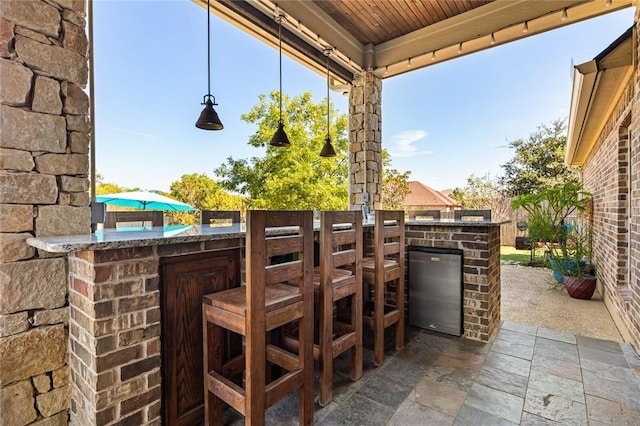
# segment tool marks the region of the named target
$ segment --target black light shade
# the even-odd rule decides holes
[[[278,127],[271,140],[270,145],[278,147],[288,147],[291,145],[284,129],[284,125],[281,119],[278,124]]]
[[[211,79],[210,38],[211,38],[210,31],[210,0],[207,0],[207,70],[208,88],[207,95],[204,96],[205,101],[201,104],[206,106],[201,113],[195,125],[198,128],[206,130],[222,130],[223,126],[213,106],[216,105],[215,98],[211,94]]]
[[[329,135],[327,135],[324,146],[323,147],[320,154],[321,157],[336,157],[336,153],[331,143],[331,139]]]
[[[217,105],[209,98],[204,102],[205,107],[201,113],[195,125],[198,128],[206,130],[222,130],[223,126],[216,112],[213,107],[213,105]]]

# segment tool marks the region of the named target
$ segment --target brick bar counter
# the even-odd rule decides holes
[[[444,221],[406,221],[405,226],[405,247],[417,246],[453,249],[461,249],[463,253],[463,285],[464,289],[463,300],[463,326],[465,338],[487,342],[491,340],[499,327],[500,319],[501,284],[500,269],[500,225],[505,222],[459,222],[442,220]]]
[[[116,423],[138,424],[149,423],[171,425],[198,423],[203,417],[201,298],[203,294],[239,285],[245,234],[243,224],[220,228],[204,226],[156,227],[140,231],[108,230],[98,234],[63,237],[29,238],[27,243],[39,249],[56,253],[68,253],[69,279],[69,356],[71,391],[71,424],[104,425]],[[435,222],[407,221],[406,225],[406,246],[461,248],[464,252],[464,337],[488,342],[500,325],[500,305],[499,222]],[[369,222],[364,228],[373,228]]]

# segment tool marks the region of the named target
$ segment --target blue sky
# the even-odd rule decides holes
[[[262,151],[248,146],[246,141],[256,129],[239,118],[257,103],[259,95],[278,89],[278,52],[213,15],[211,21],[212,93],[219,104],[216,109],[225,127],[223,131],[205,131],[195,128],[194,124],[202,108],[200,104],[207,91],[206,11],[189,0],[120,1],[98,0],[94,4],[96,135],[97,172],[108,182],[130,187],[168,191],[171,183],[187,173],[205,173],[215,179],[213,171],[229,157],[244,158],[262,155]],[[589,61],[633,24],[633,7],[604,16],[384,80],[382,96],[383,116],[383,146],[391,152],[393,168],[412,171],[411,180],[418,180],[438,190],[463,186],[470,174],[495,176],[502,173],[501,166],[514,155],[507,147],[509,141],[528,137],[538,126],[568,116],[572,81],[572,65]],[[290,97],[309,90],[317,103],[326,95],[326,78],[285,57],[283,61],[283,91]],[[342,114],[348,112],[348,99],[332,91],[331,100]]]

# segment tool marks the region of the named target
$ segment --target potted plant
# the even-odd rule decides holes
[[[576,278],[581,278],[589,274],[593,266],[589,263],[591,250],[591,238],[590,215],[591,194],[583,190],[582,183],[570,183],[564,185],[560,185],[547,189],[535,194],[527,194],[516,197],[511,204],[513,208],[523,208],[528,214],[527,224],[531,241],[543,243],[549,255],[549,262],[554,272],[554,277],[558,283],[566,282],[565,277]],[[595,277],[589,280],[595,290]],[[576,280],[570,279],[573,284]]]

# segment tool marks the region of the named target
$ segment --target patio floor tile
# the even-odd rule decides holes
[[[587,347],[579,346],[580,359],[585,360],[597,361],[603,363],[621,367],[628,367],[628,364],[624,355],[622,352],[613,352]]]
[[[521,418],[524,402],[523,398],[519,397],[476,383],[474,383],[469,390],[464,404],[471,406],[496,416],[514,423],[519,423]]]
[[[497,334],[496,339],[497,339],[520,344],[533,347],[535,344],[536,336],[519,332],[508,330],[501,329]]]
[[[390,378],[379,375],[374,375],[356,391],[356,394],[360,394],[368,398],[381,404],[394,409],[401,404],[413,389],[413,385],[399,382]]]
[[[528,360],[532,359],[534,348],[533,346],[524,345],[499,339],[495,339],[491,347],[491,351],[498,352],[507,355],[509,355]]]
[[[380,404],[361,395],[356,393],[329,414],[320,424],[325,425],[384,425],[393,415],[396,410]]]
[[[440,426],[451,426],[454,422],[455,418],[442,413],[429,407],[417,403],[410,400],[405,400],[401,405],[387,424],[390,426],[427,425]]]
[[[476,378],[476,382],[486,386],[512,394],[520,397],[524,397],[526,393],[528,379],[526,377],[495,368],[485,366]]]
[[[536,345],[534,351],[534,356],[541,356],[549,358],[562,360],[571,363],[578,364],[579,360],[577,346],[575,345],[559,341],[542,338],[538,338],[536,341]]]
[[[604,379],[589,371],[583,369],[583,381],[586,394],[621,403],[627,405],[631,410],[640,411],[640,382],[636,380],[629,382],[625,382],[613,381]]]
[[[466,392],[460,390],[456,387],[441,383],[436,382],[427,378],[423,378],[418,384],[410,395],[409,399],[427,407],[429,407],[454,418],[457,416],[466,396]]]
[[[611,341],[588,337],[582,336],[578,336],[576,337],[579,348],[588,348],[600,350],[607,351],[615,353],[622,353],[622,349],[620,343],[618,342]]]
[[[583,371],[587,371],[595,374],[596,376],[606,380],[625,383],[630,381],[637,380],[638,378],[629,367],[622,367],[591,360],[581,359],[581,366]]]
[[[539,372],[551,374],[573,380],[578,381],[582,381],[582,374],[580,364],[565,361],[557,359],[554,359],[539,355],[535,356],[532,361],[531,369]]]
[[[511,426],[516,425],[519,423],[514,423],[499,417],[497,417],[484,411],[468,405],[464,405],[455,421],[454,426]]]
[[[510,321],[504,321],[501,326],[501,329],[509,330],[518,332],[528,334],[535,336],[537,332],[537,327],[532,325],[527,324],[523,324]]]
[[[445,358],[439,357],[435,364],[427,372],[425,376],[434,381],[447,384],[454,386],[463,391],[467,391],[473,383],[477,375],[477,371],[470,370],[463,368],[453,367],[446,364],[447,360],[451,358],[443,357]]]
[[[585,404],[545,391],[540,391],[532,388],[528,388],[524,409],[525,411],[550,420],[556,421],[564,425],[574,425],[581,426],[587,424],[587,417]]]
[[[525,411],[523,414],[522,419],[519,426],[550,426],[561,425],[558,422],[551,420],[545,418]]]
[[[537,371],[532,369],[528,385],[530,389],[534,389],[544,393],[556,395],[584,404],[584,388],[582,382],[568,379],[550,374]]]
[[[594,420],[605,424],[618,425],[638,425],[640,422],[640,411],[636,411],[631,409],[625,404],[604,399],[590,395],[586,395],[587,409],[587,413],[589,421]]]
[[[539,327],[537,331],[537,336],[551,340],[559,341],[571,344],[576,344],[577,342],[575,335],[565,332],[556,330],[552,330],[547,328]]]
[[[484,364],[485,367],[491,367],[529,378],[531,365],[531,361],[493,351],[488,354]]]

